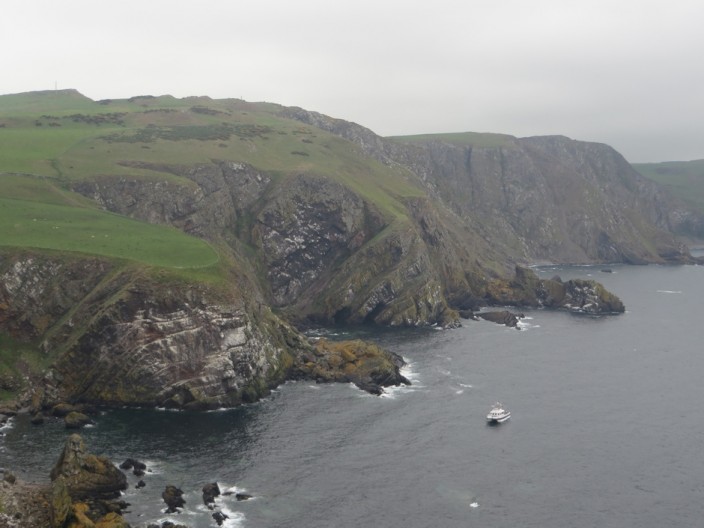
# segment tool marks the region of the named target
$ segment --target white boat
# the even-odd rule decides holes
[[[496,402],[487,416],[487,421],[490,423],[500,423],[504,422],[510,418],[511,414],[500,402]]]

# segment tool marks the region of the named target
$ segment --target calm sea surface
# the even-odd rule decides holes
[[[386,528],[467,527],[629,527],[700,526],[704,515],[704,332],[700,311],[704,294],[704,267],[614,267],[612,273],[602,273],[598,267],[540,268],[541,277],[593,277],[622,298],[628,310],[624,315],[595,318],[541,310],[529,311],[521,332],[487,322],[468,322],[458,330],[379,331],[365,335],[407,358],[412,387],[392,390],[386,397],[372,397],[349,385],[285,384],[266,400],[240,409],[200,414],[149,410],[121,410],[102,413],[96,426],[81,432],[89,449],[119,462],[130,456],[145,461],[149,468],[143,489],[136,489],[133,474],[125,499],[133,505],[127,517],[134,527],[168,519],[196,528],[216,525],[201,501],[201,489],[205,483],[218,482],[221,489],[252,494],[254,499],[238,503],[233,496],[218,498],[218,507],[230,517],[224,526],[314,528],[376,526]],[[35,427],[19,417],[0,440],[0,463],[27,480],[45,480],[68,434],[58,421]],[[187,506],[181,514],[166,516],[160,495],[167,483],[184,489]],[[512,412],[512,419],[499,426],[487,426],[484,418],[495,400],[501,400]]]

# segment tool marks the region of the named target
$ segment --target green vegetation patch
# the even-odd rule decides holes
[[[218,254],[204,241],[187,235],[173,228],[147,224],[109,213],[93,209],[24,200],[0,198],[0,246],[27,247],[78,252],[128,259],[152,265],[173,268],[194,268],[214,265],[218,260]]]
[[[693,161],[632,164],[635,169],[645,177],[656,182],[665,187],[675,196],[693,205],[704,212],[704,160],[697,160]]]
[[[0,401],[14,398],[24,387],[23,377],[31,373],[37,373],[49,366],[50,359],[39,352],[38,348],[31,344],[19,342],[5,335],[0,334]]]
[[[450,133],[426,134],[403,136],[394,136],[386,138],[399,143],[418,143],[441,142],[449,143],[462,146],[467,146],[489,148],[508,147],[513,145],[516,140],[514,136],[504,134],[488,133],[463,132],[461,133]]]

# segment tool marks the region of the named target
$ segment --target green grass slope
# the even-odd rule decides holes
[[[218,259],[217,253],[205,243],[164,227],[149,225],[99,211],[92,202],[65,190],[72,183],[97,177],[123,177],[173,181],[189,188],[193,182],[158,169],[165,164],[189,166],[220,160],[244,162],[277,178],[303,173],[334,179],[347,186],[377,206],[390,223],[406,221],[404,198],[424,195],[409,173],[399,168],[390,168],[363,155],[355,144],[321,130],[281,116],[282,106],[266,103],[250,103],[236,99],[214,100],[206,97],[138,96],[129,99],[94,101],[72,89],[0,96],[0,245],[68,250],[129,259],[153,265],[180,268],[200,268],[213,265]]]
[[[48,179],[17,175],[0,174],[0,246],[33,248],[77,252],[131,260],[154,266],[170,268],[202,268],[214,266],[219,260],[219,254],[205,242],[168,227],[147,224],[109,213],[95,208],[84,198],[64,190]]]
[[[687,202],[704,212],[704,160],[697,160],[693,161],[632,164],[634,168],[645,177],[654,181],[665,187],[675,196]]]

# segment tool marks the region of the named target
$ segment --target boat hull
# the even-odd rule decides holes
[[[509,414],[499,417],[492,417],[488,416],[486,420],[490,423],[502,423],[510,419],[510,413],[507,413]]]

